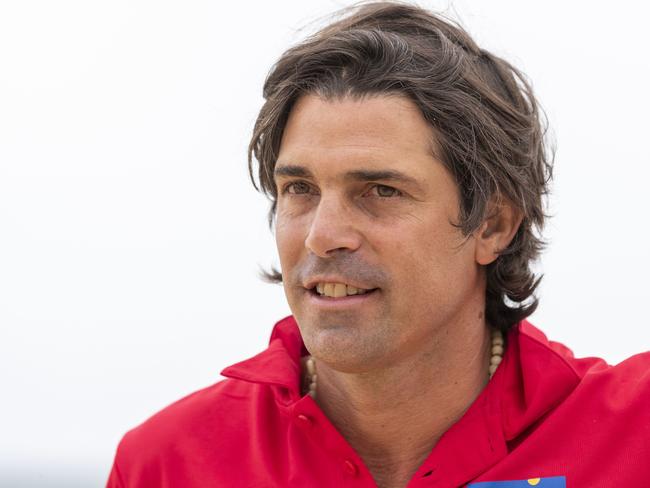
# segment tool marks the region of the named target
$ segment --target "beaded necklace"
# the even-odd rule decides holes
[[[491,356],[488,370],[489,372],[489,379],[491,379],[502,360],[504,352],[504,340],[502,332],[497,329],[492,329],[491,334]],[[312,356],[309,355],[302,358],[304,376],[303,395],[308,393],[314,400],[316,396],[317,380],[315,362]]]

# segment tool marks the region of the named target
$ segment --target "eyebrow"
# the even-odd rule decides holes
[[[418,180],[410,176],[396,170],[374,170],[360,169],[350,171],[344,174],[344,178],[355,181],[392,181],[407,184],[414,186],[422,191],[422,187]],[[296,177],[313,178],[313,174],[310,170],[303,166],[297,165],[283,164],[274,168],[274,178],[283,176]]]
[[[274,168],[274,179],[281,176],[296,177],[313,177],[312,173],[306,168],[302,166],[296,165],[287,165],[283,164]]]

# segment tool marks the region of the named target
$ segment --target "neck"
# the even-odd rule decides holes
[[[364,461],[380,487],[405,486],[444,432],[461,417],[487,383],[491,341],[489,330],[484,323],[480,326],[457,327],[454,331],[413,357],[363,374],[341,373],[318,361],[318,390],[316,401],[327,416]]]

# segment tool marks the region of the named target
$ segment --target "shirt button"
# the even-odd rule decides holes
[[[345,469],[346,473],[352,476],[354,476],[358,473],[358,469],[356,464],[353,461],[349,460],[345,460],[343,464]]]
[[[308,416],[304,414],[298,414],[296,417],[296,421],[301,427],[305,428],[309,428],[311,427],[313,422],[311,418]]]

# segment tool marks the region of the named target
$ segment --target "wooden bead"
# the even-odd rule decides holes
[[[313,358],[310,357],[306,362],[307,369],[310,376],[312,376],[315,372],[315,364]]]
[[[491,351],[492,355],[497,355],[502,356],[504,352],[504,349],[502,345],[493,345]]]
[[[492,356],[490,360],[490,364],[497,365],[501,364],[502,358],[501,356],[494,355],[496,356]]]

